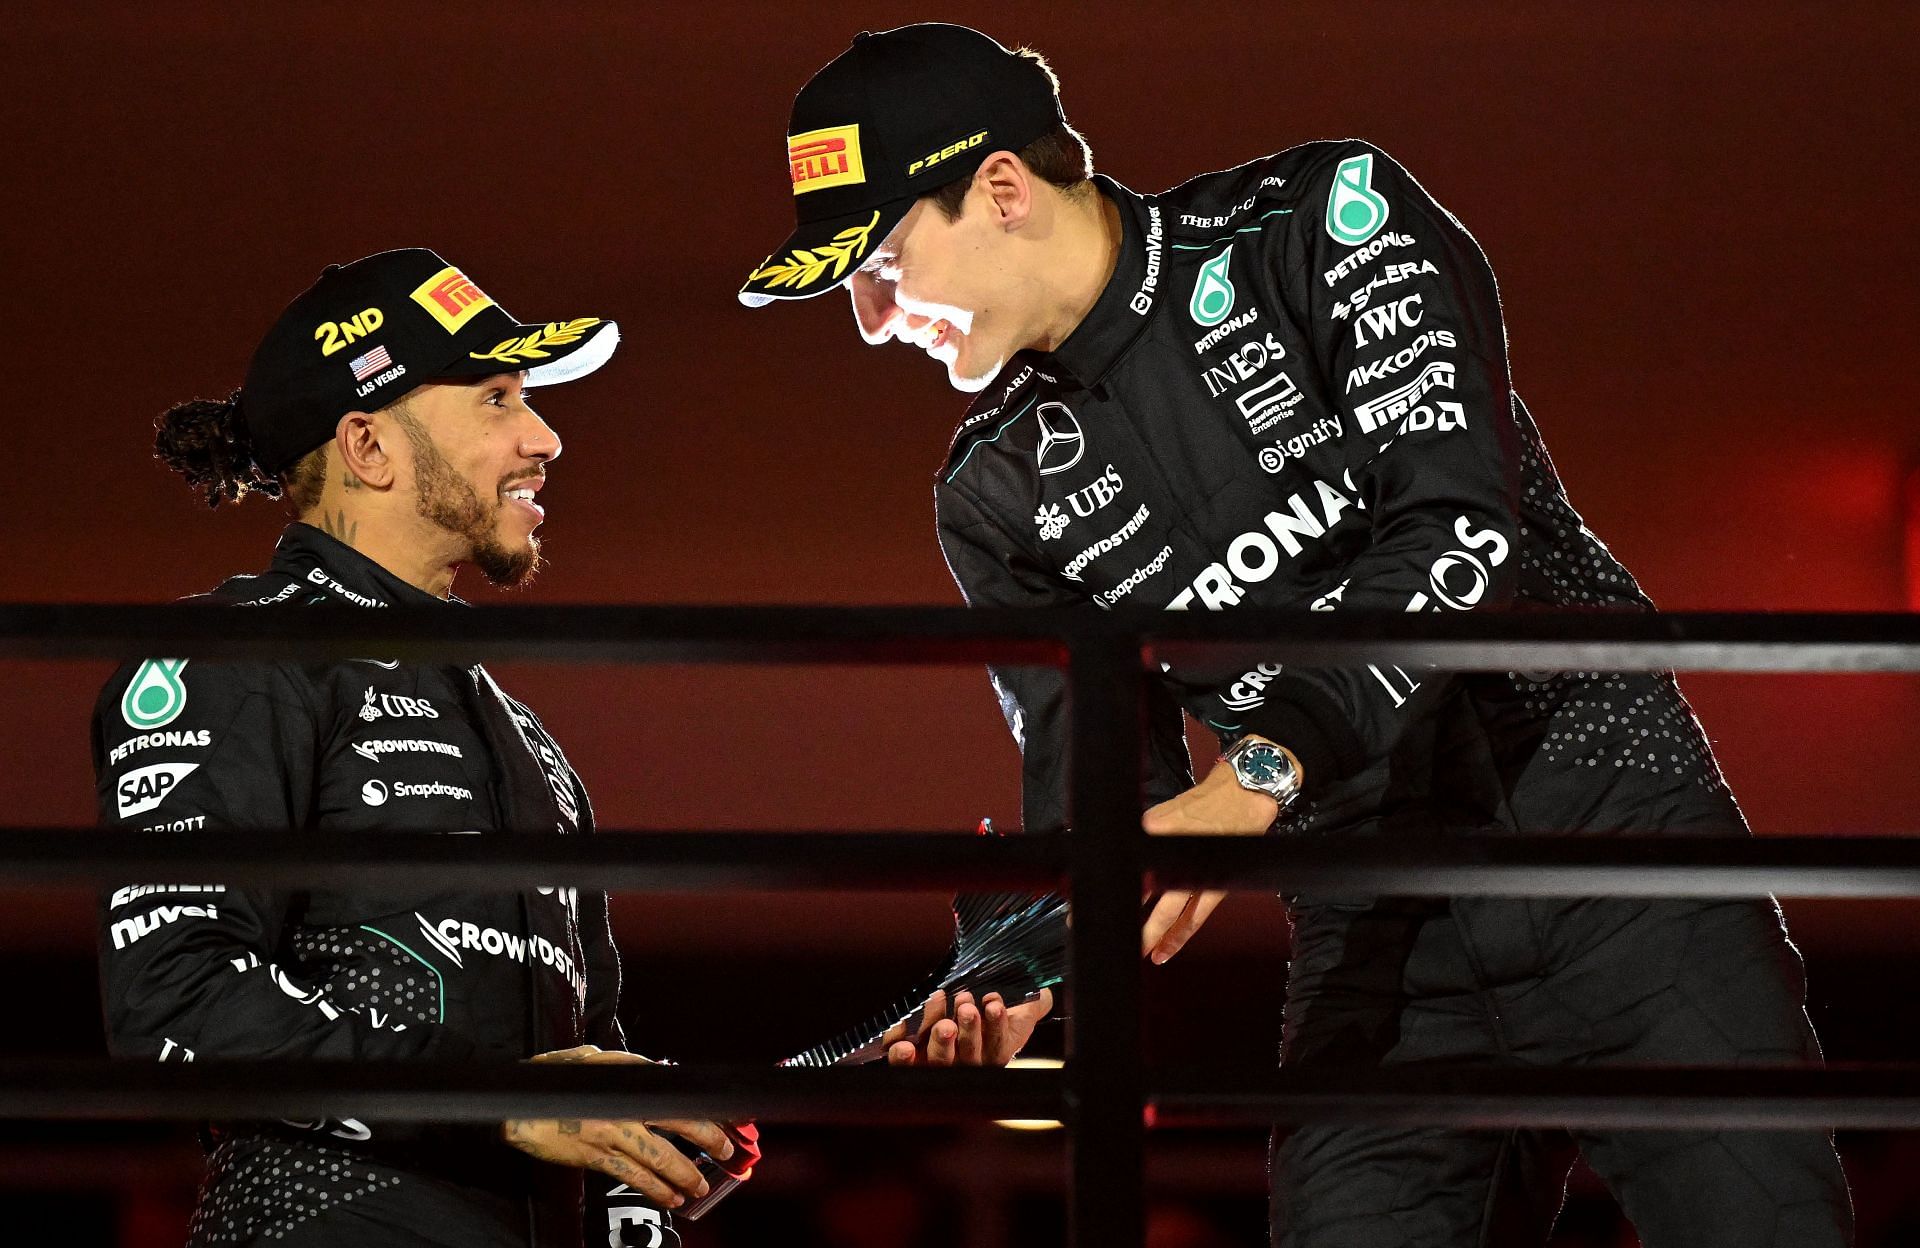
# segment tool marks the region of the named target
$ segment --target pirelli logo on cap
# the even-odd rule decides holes
[[[807,132],[789,137],[789,156],[794,195],[837,186],[864,183],[865,177],[859,139],[859,128],[857,124]]]
[[[413,300],[425,309],[450,333],[456,333],[483,309],[494,306],[493,302],[457,268],[448,266],[425,281],[410,294]]]

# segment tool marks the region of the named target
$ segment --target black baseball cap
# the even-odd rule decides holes
[[[788,138],[788,158],[798,222],[795,232],[751,274],[738,294],[742,303],[755,308],[778,299],[807,299],[844,284],[873,247],[884,240],[920,197],[974,172],[994,150],[1020,150],[1065,121],[1050,74],[1032,58],[1019,56],[979,31],[953,24],[925,23],[856,36],[850,47],[812,77],[794,100]]]
[[[342,415],[381,408],[422,383],[526,371],[528,386],[559,384],[591,373],[610,357],[620,338],[614,321],[591,317],[529,325],[509,315],[460,270],[429,249],[411,248],[384,252],[325,269],[317,281],[286,308],[255,351],[238,399],[257,465],[269,474],[278,474],[331,438]]]

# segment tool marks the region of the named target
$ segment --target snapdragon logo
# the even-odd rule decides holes
[[[1190,300],[1190,314],[1195,323],[1205,328],[1217,326],[1232,313],[1236,293],[1230,277],[1231,242],[1217,256],[1207,261],[1201,266]]]
[[[462,800],[471,800],[474,794],[467,788],[436,781],[418,784],[402,782],[395,782],[390,786],[380,780],[370,780],[363,785],[362,792],[363,801],[370,806],[380,806],[389,800],[389,796],[394,799],[447,797]]]

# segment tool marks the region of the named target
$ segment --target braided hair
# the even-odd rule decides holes
[[[195,493],[203,493],[209,509],[224,501],[236,503],[251,492],[278,499],[283,493],[283,480],[266,472],[253,460],[250,436],[240,404],[239,389],[223,400],[192,400],[169,408],[156,422],[155,456],[184,477]]]

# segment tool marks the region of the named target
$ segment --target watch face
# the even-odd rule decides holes
[[[1255,784],[1264,786],[1280,784],[1286,776],[1286,767],[1283,755],[1274,746],[1259,744],[1251,747],[1238,757],[1238,770]]]

